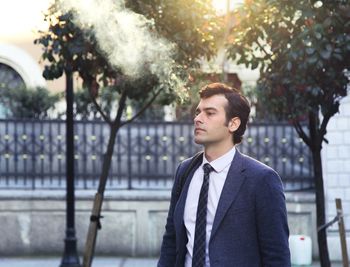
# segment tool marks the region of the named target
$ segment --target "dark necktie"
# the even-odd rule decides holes
[[[205,263],[206,236],[207,212],[208,193],[209,185],[209,176],[210,172],[214,170],[210,164],[206,163],[203,167],[204,171],[204,176],[202,185],[199,197],[197,210],[195,230],[195,235],[193,251],[192,263],[192,267],[204,267]]]

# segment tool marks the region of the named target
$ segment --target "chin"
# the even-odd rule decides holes
[[[201,145],[205,144],[205,141],[200,139],[201,138],[194,138],[194,142],[197,144]]]
[[[194,142],[197,144],[202,144],[202,141],[200,139],[196,138],[194,138]]]

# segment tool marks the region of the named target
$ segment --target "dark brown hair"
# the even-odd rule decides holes
[[[241,143],[247,124],[250,112],[250,106],[248,100],[243,96],[239,90],[228,86],[228,85],[221,83],[212,83],[205,86],[200,90],[199,94],[202,99],[208,98],[215,95],[224,95],[228,101],[228,105],[225,106],[226,117],[226,121],[227,125],[232,118],[237,117],[240,119],[241,123],[238,129],[234,132],[233,137],[233,143],[237,144]]]

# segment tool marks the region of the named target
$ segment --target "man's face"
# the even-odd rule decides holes
[[[232,141],[232,135],[234,131],[238,128],[240,123],[239,118],[234,118],[227,123],[225,110],[225,106],[228,105],[228,101],[224,95],[213,95],[213,96],[203,99],[202,98],[197,107],[194,122],[195,127],[194,134],[195,143],[205,145],[218,144],[223,142],[226,143]]]

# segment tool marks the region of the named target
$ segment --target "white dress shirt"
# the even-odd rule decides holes
[[[189,186],[184,212],[184,222],[186,229],[188,239],[187,248],[187,252],[185,262],[185,267],[192,267],[192,259],[194,240],[196,217],[198,202],[204,174],[203,167],[204,163],[209,163],[215,170],[210,173],[209,182],[209,190],[208,194],[206,236],[206,267],[210,267],[209,258],[208,246],[214,219],[220,196],[232,161],[235,153],[235,148],[233,147],[229,152],[211,162],[209,162],[203,155],[203,161],[199,168],[195,172]]]

